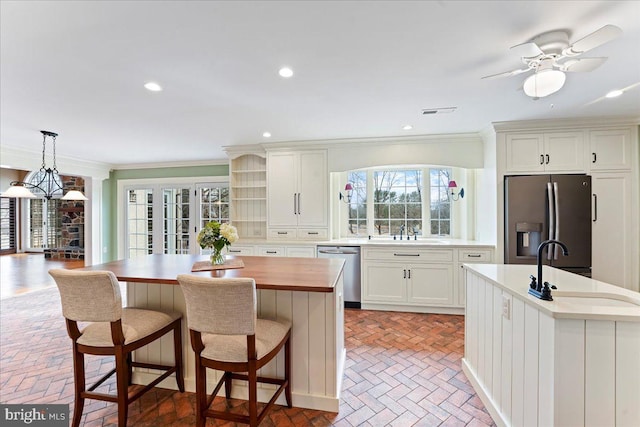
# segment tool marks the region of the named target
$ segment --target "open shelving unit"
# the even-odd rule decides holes
[[[231,197],[231,222],[236,227],[240,238],[266,238],[266,225],[267,221],[266,198],[267,187],[266,182],[266,157],[256,154],[246,154],[233,158],[230,163]]]

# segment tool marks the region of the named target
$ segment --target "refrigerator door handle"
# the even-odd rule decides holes
[[[558,183],[554,181],[553,185],[554,193],[555,215],[555,239],[560,241],[560,217],[559,194],[559,190]],[[553,247],[554,259],[557,260],[559,253],[559,249],[557,244],[554,244]]]
[[[594,193],[593,196],[593,208],[594,216],[592,221],[595,222],[597,222],[597,204],[598,206],[597,198],[597,194]]]
[[[549,227],[549,235],[548,237],[550,240],[555,239],[555,212],[553,192],[552,182],[547,182],[548,209]],[[547,259],[550,260],[552,259],[552,252],[550,246],[547,249]]]

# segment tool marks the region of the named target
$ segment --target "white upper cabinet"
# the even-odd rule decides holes
[[[626,129],[606,130],[595,130],[589,132],[590,152],[590,168],[592,171],[601,170],[631,170],[632,147],[631,132],[627,127]]]
[[[584,170],[584,147],[583,132],[562,132],[546,133],[524,134],[514,133],[506,135],[506,173],[553,172],[580,172]]]
[[[300,151],[298,152],[273,152],[268,154],[267,176],[268,194],[268,224],[269,228],[298,227],[328,227],[328,211],[327,207],[328,193],[328,176],[326,151]]]

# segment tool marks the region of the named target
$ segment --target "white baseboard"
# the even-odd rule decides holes
[[[391,304],[363,303],[361,305],[361,309],[371,310],[403,312],[424,313],[443,314],[464,315],[465,311],[464,307],[448,307],[426,306],[397,305]]]
[[[339,409],[339,396],[324,396],[298,393],[292,390],[292,405],[295,407],[325,411],[338,413]],[[274,385],[264,384],[258,384],[258,395],[257,397],[259,402],[268,402],[271,398],[276,388]],[[138,384],[148,384],[162,374],[148,372],[133,372],[133,383]],[[246,384],[242,381],[234,381],[232,389],[231,397],[246,400],[248,396],[248,390]],[[156,387],[174,390],[178,389],[174,375],[171,376],[159,383]],[[185,378],[185,390],[191,392],[195,391],[195,378]],[[277,404],[284,406],[286,405],[285,397],[283,392],[276,401]],[[208,381],[207,386],[208,392],[212,392],[217,383]],[[346,351],[345,351],[341,362],[343,367],[346,356]],[[224,397],[224,388],[217,394]]]

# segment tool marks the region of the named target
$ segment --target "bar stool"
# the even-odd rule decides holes
[[[186,274],[177,276],[185,298],[187,313],[187,320],[192,347],[195,353],[196,376],[197,426],[204,427],[207,417],[215,418],[257,426],[263,419],[284,389],[287,406],[291,408],[290,323],[261,319],[257,319],[257,308],[256,285],[253,279],[239,278],[227,279],[195,276]],[[248,381],[249,416],[229,412],[209,409],[219,390],[225,384],[225,395],[228,400],[231,394],[232,380],[241,380]],[[284,379],[257,376],[257,371],[274,358],[283,346],[285,359]],[[257,412],[257,382],[274,384],[279,386],[270,400],[260,413]],[[225,372],[209,397],[206,391],[206,368],[216,369]]]
[[[53,269],[48,272],[54,279],[60,292],[63,316],[65,317],[68,333],[73,342],[73,352],[75,397],[72,427],[79,427],[85,399],[94,399],[117,403],[118,407],[118,427],[125,427],[127,421],[128,405],[140,397],[174,372],[179,390],[184,393],[184,384],[182,364],[181,314],[122,307],[120,288],[115,275],[108,271],[84,271]],[[175,366],[170,366],[137,362],[133,362],[131,356],[132,352],[158,339],[173,330]],[[97,355],[115,355],[115,368],[105,375],[86,390],[84,359],[84,354]],[[138,367],[166,371],[144,388],[130,394],[129,389],[133,367]],[[117,396],[93,391],[115,373]],[[76,322],[92,322],[81,329]]]

